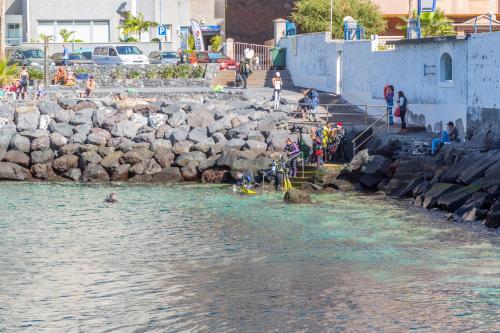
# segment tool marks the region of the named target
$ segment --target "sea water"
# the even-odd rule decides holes
[[[454,223],[445,221],[442,214],[431,214],[379,196],[369,196],[351,193],[337,193],[314,196],[315,205],[283,205],[282,194],[270,193],[249,196],[233,193],[231,186],[131,186],[127,185],[105,186],[62,184],[0,183],[0,332],[366,332],[500,332],[500,244],[498,232],[485,230],[479,223]],[[111,191],[117,193],[119,203],[109,204],[102,202]]]

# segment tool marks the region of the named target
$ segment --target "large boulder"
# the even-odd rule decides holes
[[[490,151],[479,159],[475,161],[466,167],[460,174],[458,178],[458,181],[465,184],[470,184],[476,180],[484,177],[485,171],[495,164],[500,160],[500,151]]]
[[[63,177],[74,181],[78,181],[80,180],[82,175],[82,171],[78,168],[73,168],[75,169],[71,169],[66,172],[62,174]]]
[[[54,120],[58,123],[69,123],[71,119],[73,116],[73,111],[64,109],[59,109],[54,115]]]
[[[52,118],[48,115],[41,115],[39,119],[38,129],[47,130],[52,120]]]
[[[9,150],[5,155],[3,159],[4,161],[14,163],[19,165],[23,167],[28,167],[30,163],[30,159],[28,155],[23,152],[19,150]]]
[[[50,149],[46,149],[46,150],[35,151],[31,152],[31,164],[44,164],[52,162],[54,160],[55,156],[54,152]]]
[[[237,150],[241,150],[246,144],[247,143],[243,140],[239,139],[232,139],[228,141],[227,146],[228,148]]]
[[[148,124],[148,117],[147,119],[144,115],[137,113],[133,113],[129,119],[131,121],[137,124],[141,127],[149,125]]]
[[[116,137],[125,137],[131,139],[132,139],[136,136],[138,131],[141,126],[138,124],[128,120],[123,120],[116,124],[111,130],[111,134]]]
[[[204,110],[199,110],[201,111],[192,112],[187,115],[187,124],[193,128],[205,128],[212,124],[215,120],[214,121],[214,116],[211,112]]]
[[[482,188],[476,185],[468,185],[470,186],[461,187],[453,191],[443,194],[438,198],[437,205],[439,207],[450,212],[454,212],[461,207],[477,192]]]
[[[52,168],[51,163],[48,163],[44,164],[36,164],[31,167],[31,172],[34,178],[42,180],[46,180],[49,181],[57,179],[57,176]]]
[[[212,123],[208,126],[208,131],[210,135],[212,135],[217,132],[224,132],[232,128],[231,119],[230,117],[226,116]]]
[[[94,127],[102,127],[106,119],[112,117],[116,112],[116,110],[108,108],[99,108],[101,109],[94,110],[92,116],[92,122]]]
[[[4,104],[2,105],[0,105],[0,118],[6,119],[10,122],[14,122],[15,116],[15,110],[8,105]]]
[[[230,182],[232,178],[229,171],[227,170],[207,170],[202,173],[201,180],[202,183],[215,183],[217,184]]]
[[[225,137],[223,133],[219,132],[212,134],[212,138],[216,144],[219,144],[226,145],[228,141],[226,137]]]
[[[87,182],[105,182],[109,181],[109,176],[105,169],[100,165],[94,164],[88,164],[84,171],[82,175],[82,181]]]
[[[129,164],[133,165],[139,163],[140,163],[148,159],[150,159],[154,156],[154,152],[151,151],[146,149],[135,149],[131,151],[126,153],[122,156],[121,161],[124,164]]]
[[[181,110],[181,111],[174,113],[170,116],[168,120],[168,124],[174,128],[178,127],[183,124],[184,124],[187,118],[187,116],[185,112]]]
[[[422,206],[429,209],[435,207],[440,197],[448,193],[450,193],[459,189],[463,187],[455,184],[445,183],[437,183],[432,186],[430,190],[426,192],[424,198]]]
[[[147,175],[154,175],[162,171],[162,169],[160,165],[158,164],[156,160],[152,158],[153,159],[149,159],[143,162],[144,164],[144,174]]]
[[[75,155],[65,155],[56,159],[52,162],[52,166],[57,172],[62,173],[78,167],[79,161],[79,157]]]
[[[177,142],[186,140],[189,134],[189,127],[187,126],[181,126],[181,127],[173,129],[174,130],[165,133],[165,138],[168,139],[172,139],[174,143]]]
[[[77,112],[86,109],[95,109],[97,108],[97,104],[96,106],[95,102],[88,100],[80,100],[76,102],[76,105],[73,105],[71,108],[75,111]]]
[[[102,160],[102,158],[97,152],[93,151],[88,151],[90,152],[85,152],[80,155],[80,166],[83,170],[89,164],[99,164]]]
[[[69,139],[73,136],[75,127],[72,125],[64,123],[57,123],[53,121],[49,126],[50,131],[53,133],[59,133]]]
[[[19,133],[19,134],[26,137],[31,140],[38,138],[42,136],[47,136],[51,133],[47,130],[37,129],[33,130],[23,131]]]
[[[169,150],[158,150],[155,155],[154,157],[159,164],[162,168],[169,167],[171,166],[175,158],[175,155]]]
[[[389,176],[390,172],[390,167],[393,161],[381,155],[375,155],[373,156],[369,156],[366,160],[361,170],[363,174],[379,176]]]
[[[33,130],[38,129],[40,113],[37,107],[31,106],[20,106],[15,109],[15,120],[18,131]]]
[[[42,100],[43,101],[39,101],[37,105],[39,110],[41,114],[51,116],[49,117],[54,118],[56,113],[61,110],[62,110],[60,106],[55,102],[54,101]]]
[[[314,173],[313,178],[314,184],[316,184],[322,186],[326,186],[329,184],[331,184],[336,180],[340,173],[340,169],[338,168],[322,167],[317,169]]]
[[[82,133],[86,135],[88,135],[90,132],[92,128],[92,126],[88,124],[80,124],[82,125],[77,125],[74,130],[75,130],[76,133]]]
[[[156,139],[155,141],[151,143],[151,150],[154,150],[152,151],[157,152],[161,150],[171,150],[172,148],[172,144],[170,140],[162,139]]]
[[[487,217],[485,221],[484,225],[489,228],[496,229],[500,227],[500,211],[495,211],[490,214]],[[0,176],[1,178],[1,173]]]
[[[198,176],[198,171],[196,165],[193,163],[191,162],[187,165],[181,168],[181,173],[184,180],[189,181],[193,181],[197,180]]]
[[[34,139],[31,143],[31,150],[34,151],[41,150],[45,150],[50,149],[51,145],[51,141],[49,136],[41,136],[41,137]]]
[[[27,137],[19,135],[20,134],[15,134],[12,138],[10,144],[10,149],[19,150],[23,152],[28,153],[30,152],[31,145],[30,141]]]
[[[132,113],[126,110],[119,110],[104,120],[101,125],[95,124],[93,125],[96,126],[101,127],[109,131],[110,131],[120,122],[128,120]]]
[[[178,141],[180,142],[176,142],[173,147],[172,150],[176,155],[180,155],[186,153],[187,153],[190,151],[194,144],[190,141]]]
[[[209,140],[207,134],[207,129],[204,127],[196,127],[198,128],[194,128],[190,133],[189,132],[188,139],[196,144],[199,143],[208,144]]]
[[[87,143],[99,146],[104,146],[111,137],[110,133],[103,129],[97,128],[92,128],[90,133],[87,137]]]
[[[159,173],[155,174],[152,179],[152,182],[157,183],[177,183],[182,181],[183,179],[180,169],[175,167],[167,167],[162,169]]]
[[[214,155],[200,162],[199,166],[198,164],[198,169],[200,172],[204,172],[206,170],[214,168],[217,164],[217,161],[220,157],[220,155]]]
[[[151,114],[147,120],[147,124],[151,127],[157,130],[162,126],[166,125],[167,120],[168,118],[166,115],[162,114]]]
[[[303,191],[296,189],[291,189],[285,193],[284,200],[285,203],[294,204],[311,204],[312,202],[311,198],[309,194]]]
[[[177,165],[183,167],[189,165],[187,164],[192,164],[196,166],[197,166],[206,160],[206,155],[200,152],[194,151],[192,152],[186,153],[179,156],[175,161]]]
[[[132,165],[126,164],[122,164],[112,172],[111,181],[119,182],[123,182],[128,180],[129,178],[129,174],[131,166]]]
[[[55,132],[57,133],[53,133],[49,135],[50,139],[51,146],[52,148],[57,150],[68,143],[68,139],[63,135],[59,133]]]
[[[123,152],[119,151],[113,151],[108,154],[104,157],[100,163],[101,166],[104,167],[107,171],[112,172],[119,167],[120,163],[120,159],[124,156]]]
[[[385,177],[381,176],[370,174],[362,174],[359,180],[359,181],[366,189],[371,190],[376,190],[381,182],[384,178]]]
[[[29,170],[18,165],[13,163],[7,162],[0,162],[0,180],[11,180],[20,181],[32,178],[31,174]]]
[[[286,144],[286,140],[289,138],[294,142],[296,142],[298,138],[296,134],[290,134],[289,131],[279,130],[273,130],[275,131],[270,131],[265,133],[264,135],[266,135],[267,133],[266,142],[270,148],[278,150],[282,150]]]
[[[259,151],[266,151],[267,149],[267,144],[264,142],[253,140],[247,140],[245,145],[244,148],[248,150]]]
[[[62,146],[57,152],[58,156],[67,155],[79,154],[81,152],[83,145],[75,143],[69,143],[69,144]]]
[[[12,123],[6,120],[4,121],[1,120],[5,118],[0,118],[0,147],[3,147],[7,148],[8,147],[13,136],[17,133],[16,126]]]
[[[80,133],[82,132],[74,134],[69,140],[69,143],[73,143],[84,144],[87,140],[87,135],[84,133]]]

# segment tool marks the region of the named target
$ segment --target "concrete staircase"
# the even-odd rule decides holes
[[[316,166],[313,166],[309,165],[304,167],[304,177],[302,177],[302,171],[300,166],[299,165],[298,172],[298,177],[290,177],[290,180],[294,189],[300,189],[303,184],[307,182],[309,182],[313,183],[314,181],[314,175],[317,169]],[[338,164],[328,163],[323,165],[324,168],[327,168],[332,170],[339,171],[342,167],[342,165]]]
[[[272,88],[272,79],[276,72],[280,72],[281,77],[283,81],[283,88],[286,89],[293,88],[294,86],[293,81],[291,76],[287,70],[273,71],[259,70],[255,70],[250,76],[248,80],[248,88],[262,88],[267,87]],[[228,82],[233,82],[235,78],[235,71],[227,70],[219,73],[219,74],[213,81],[213,86],[217,85],[228,86]]]

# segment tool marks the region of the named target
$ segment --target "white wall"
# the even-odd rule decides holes
[[[467,42],[463,40],[419,41],[402,41],[397,44],[394,51],[374,51],[376,41],[325,41],[325,34],[308,34],[283,39],[279,46],[287,47],[287,67],[291,74],[295,85],[311,87],[328,92],[335,92],[337,76],[335,62],[338,52],[342,51],[342,97],[352,104],[381,105],[385,104],[383,97],[383,89],[386,83],[394,85],[396,90],[403,90],[409,100],[411,113],[409,117],[410,123],[428,126],[439,129],[438,123],[452,121],[466,123],[468,89],[467,82]],[[441,55],[446,52],[453,58],[453,82],[441,82],[439,76]],[[427,75],[424,71],[424,66],[435,66],[427,68]],[[380,109],[372,109],[379,114]],[[297,46],[295,53],[294,42]]]

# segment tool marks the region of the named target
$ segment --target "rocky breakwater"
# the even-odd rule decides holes
[[[0,105],[0,180],[30,180],[100,182],[117,181],[165,183],[187,181],[220,182],[230,179],[232,170],[259,170],[268,167],[287,137],[294,137],[287,130],[278,129],[288,118],[287,113],[270,111],[266,100],[249,100],[237,94],[207,94],[203,95],[177,94],[166,99],[148,102],[141,100],[116,101],[111,99],[93,100],[65,99],[24,104],[15,102]]]
[[[450,146],[446,146],[434,157],[402,152],[398,141],[392,141],[380,149],[362,151],[339,173],[338,178],[327,183],[333,186],[340,181],[350,181],[359,190],[382,191],[389,195],[404,198],[411,198],[414,205],[428,209],[440,209],[450,213],[449,218],[459,221],[482,221],[486,227],[497,229],[500,225],[500,159],[500,150],[493,150],[486,152],[482,152]]]

